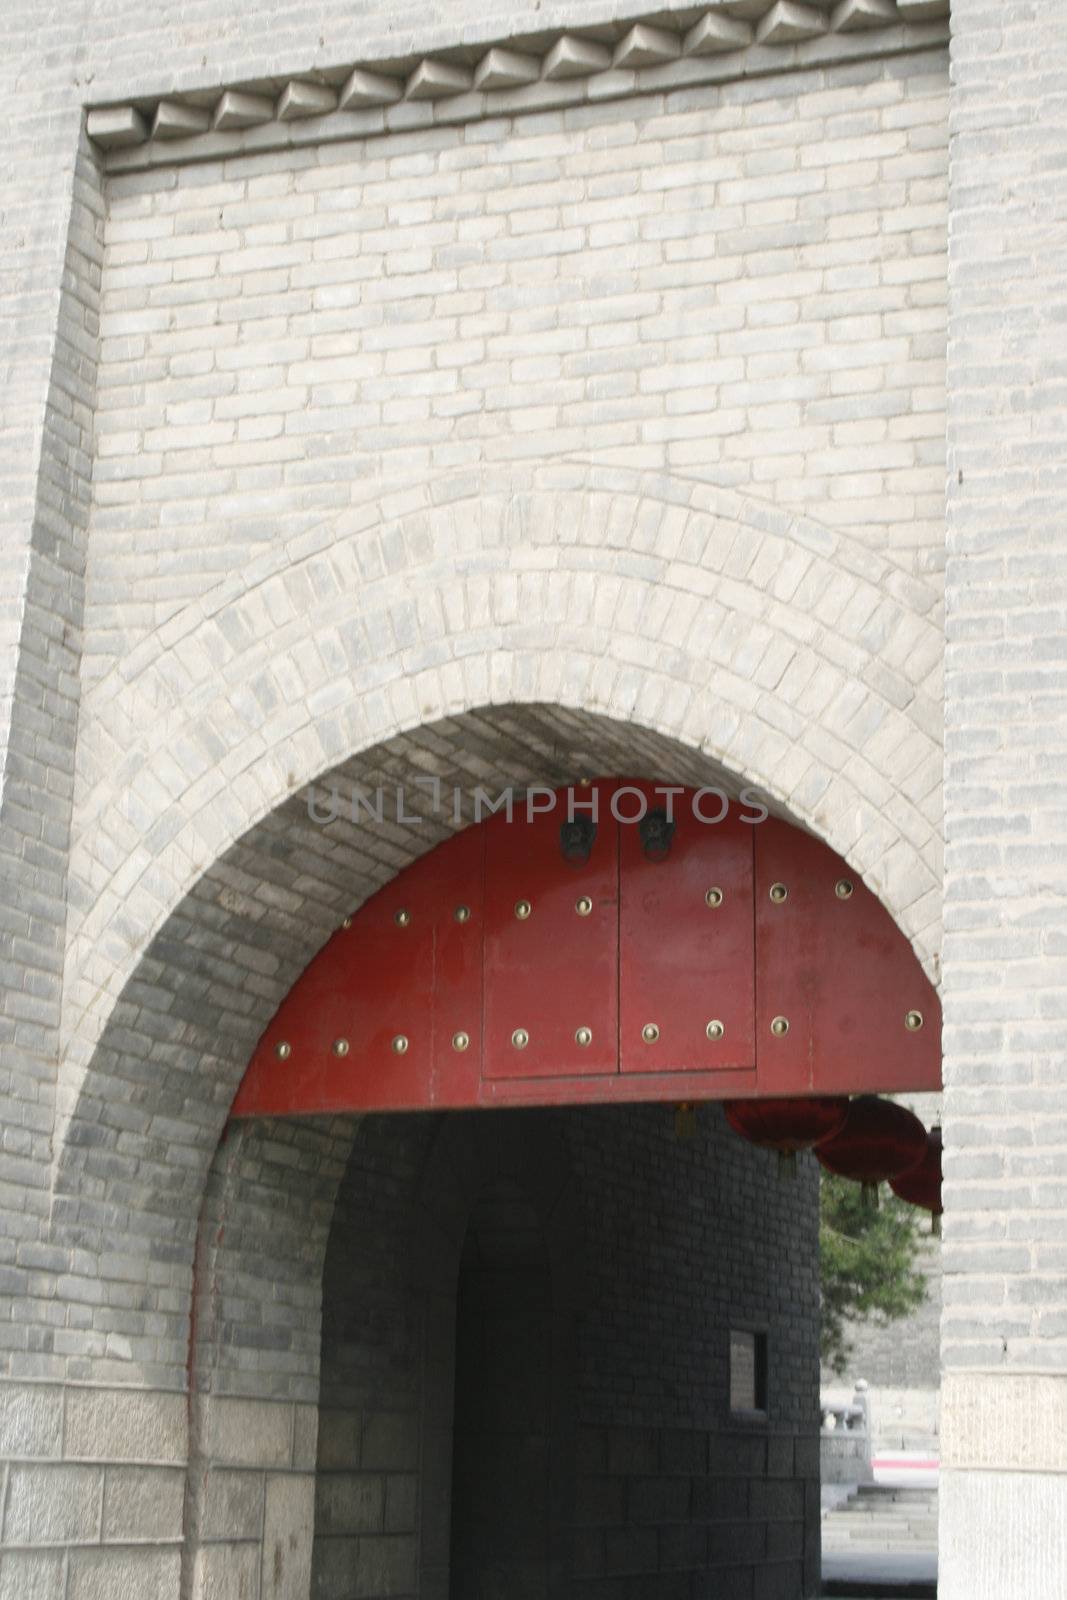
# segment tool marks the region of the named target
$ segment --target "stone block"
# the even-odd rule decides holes
[[[715,1522],[707,1525],[707,1547],[709,1563],[713,1566],[723,1563],[747,1567],[751,1576],[752,1569],[765,1558],[765,1526],[761,1523],[744,1521],[740,1522]]]
[[[750,1567],[730,1565],[724,1566],[717,1565],[714,1570],[714,1600],[753,1600],[753,1574]]]
[[[602,1473],[607,1471],[608,1459],[608,1441],[606,1431],[580,1427],[577,1431],[575,1446],[575,1460],[576,1468],[579,1472]]]
[[[426,1434],[421,1464],[419,1492],[419,1523],[422,1548],[426,1560],[433,1564],[447,1564],[452,1536],[452,1492],[453,1436],[450,1430],[432,1430]]]
[[[183,1529],[183,1511],[186,1475],[183,1470],[141,1467],[107,1467],[104,1475],[103,1540],[116,1543],[149,1540],[181,1540]]]
[[[655,1431],[650,1428],[612,1428],[608,1435],[608,1470],[609,1474],[630,1475],[649,1474],[655,1471],[657,1454],[657,1439]]]
[[[679,36],[669,30],[644,23],[636,23],[628,31],[615,48],[613,55],[613,66],[624,69],[634,69],[661,64],[675,59],[680,53],[682,45]]]
[[[0,1381],[0,1459],[23,1457],[56,1457],[62,1455],[62,1416],[63,1398],[61,1389],[40,1385],[21,1385]]]
[[[760,1477],[766,1472],[767,1452],[766,1439],[761,1437],[720,1434],[709,1437],[709,1471],[716,1476],[730,1473],[745,1477]]]
[[[382,1536],[362,1538],[359,1543],[359,1563],[355,1573],[353,1593],[357,1600],[387,1600],[394,1596],[403,1596],[413,1592],[416,1584],[417,1558],[417,1542],[414,1537]]]
[[[699,1524],[683,1523],[660,1527],[660,1563],[662,1568],[668,1570],[678,1569],[687,1572],[699,1572],[704,1568],[707,1558],[707,1541],[705,1528]]]
[[[533,82],[540,76],[541,61],[536,57],[497,47],[487,52],[475,68],[473,84],[476,89],[488,91],[510,88]]]
[[[340,91],[339,104],[342,109],[355,111],[389,104],[400,99],[404,86],[395,78],[371,72],[361,68],[355,68]]]
[[[612,1526],[624,1523],[626,1514],[626,1481],[618,1477],[602,1477],[580,1476],[576,1484],[574,1518],[577,1525],[598,1526]]]
[[[804,1557],[805,1527],[803,1520],[793,1521],[771,1521],[766,1526],[766,1552],[769,1560],[799,1560]]]
[[[700,1475],[707,1471],[708,1450],[707,1435],[704,1430],[669,1428],[661,1431],[659,1435],[659,1465],[661,1472],[668,1474]]]
[[[224,1543],[204,1546],[196,1552],[193,1563],[191,1600],[248,1600],[257,1593],[260,1569],[261,1547],[258,1541],[247,1543]]]
[[[830,24],[833,30],[842,32],[861,31],[883,27],[898,21],[899,15],[894,0],[840,0],[831,13]]]
[[[794,1440],[789,1436],[770,1435],[766,1440],[767,1454],[766,1472],[769,1478],[790,1478],[794,1471]]]
[[[572,1534],[572,1552],[573,1568],[578,1579],[597,1578],[605,1571],[604,1542],[602,1530],[577,1527]]]
[[[319,1419],[317,1460],[320,1470],[327,1471],[360,1466],[363,1420],[361,1411],[327,1409],[322,1412]]]
[[[181,1562],[179,1550],[141,1549],[74,1550],[70,1553],[67,1600],[172,1600],[178,1590]],[[217,1600],[244,1600],[244,1595],[224,1596],[220,1594]]]
[[[5,1543],[16,1545],[41,1545],[96,1541],[100,1534],[100,1503],[103,1473],[97,1467],[42,1465],[16,1465],[10,1470],[3,1532]]]
[[[695,55],[728,53],[744,48],[751,43],[753,36],[753,24],[742,19],[720,14],[714,11],[709,11],[690,28],[684,39],[685,53]]]
[[[0,1600],[65,1600],[66,1590],[65,1558],[63,1552],[32,1551],[0,1554]]]
[[[90,139],[104,149],[112,149],[141,144],[148,138],[148,129],[143,118],[137,110],[129,105],[90,111],[87,120],[87,134]]]
[[[413,1533],[417,1531],[417,1520],[419,1496],[419,1478],[413,1474],[391,1474],[385,1478],[385,1504],[384,1531],[388,1533]]]
[[[1026,1600],[1027,1595],[1055,1593],[1067,1565],[1067,1473],[1011,1472],[948,1469],[941,1475],[939,1514],[939,1596],[947,1600]],[[1004,1537],[1007,1528],[1013,1529],[1010,1539]]]
[[[192,137],[207,130],[211,121],[210,113],[203,108],[172,100],[163,100],[157,106],[152,126],[152,137],[157,139],[174,140]]]
[[[828,25],[825,14],[806,4],[799,3],[795,0],[777,0],[756,27],[756,42],[763,44],[788,44],[815,37],[826,31]]]
[[[351,1593],[355,1574],[359,1570],[361,1558],[361,1541],[357,1538],[331,1537],[317,1537],[314,1545],[312,1600],[335,1600],[336,1596]]]
[[[472,74],[467,68],[448,62],[425,57],[416,67],[407,79],[405,92],[408,99],[413,101],[438,99],[462,93],[472,86]]]
[[[221,1465],[286,1468],[291,1464],[293,1413],[290,1404],[225,1397],[208,1397],[203,1400],[204,1453],[208,1460]]]
[[[294,1409],[293,1438],[293,1454],[292,1465],[296,1471],[314,1471],[317,1457],[319,1414],[317,1405],[296,1405]]]
[[[201,1497],[201,1532],[204,1539],[210,1541],[230,1538],[235,1540],[259,1538],[263,1524],[264,1498],[264,1476],[260,1470],[213,1470],[207,1474]]]
[[[294,80],[287,85],[277,101],[276,114],[279,121],[285,122],[326,115],[337,107],[337,95],[335,91],[321,84]]]
[[[311,1578],[313,1537],[315,1524],[315,1479],[310,1473],[267,1476],[260,1600],[307,1600]]]
[[[1060,1374],[1030,1374],[953,1372],[946,1375],[941,1398],[941,1448],[946,1466],[988,1470],[998,1465],[1020,1470],[1040,1470],[1067,1473],[1067,1378]]]
[[[67,1458],[123,1462],[185,1462],[187,1444],[187,1408],[183,1395],[123,1389],[71,1388],[66,1397],[64,1453]]]
[[[597,42],[565,34],[553,46],[546,57],[543,69],[543,77],[549,81],[559,81],[605,71],[613,63],[611,50]]]
[[[385,1495],[385,1479],[379,1474],[364,1473],[356,1474],[329,1473],[318,1476],[316,1491],[316,1510],[317,1522],[324,1535],[340,1535],[382,1531],[383,1526]]]
[[[418,1463],[418,1418],[416,1414],[403,1412],[381,1412],[367,1414],[364,1420],[361,1463],[367,1469],[397,1469],[414,1468]]]
[[[798,1481],[755,1481],[750,1486],[750,1514],[754,1519],[779,1521],[790,1519],[802,1519],[804,1512],[803,1484]]]
[[[604,1572],[606,1576],[628,1576],[635,1573],[645,1573],[655,1571],[658,1559],[658,1534],[655,1528],[641,1529],[619,1529],[605,1530],[602,1536],[604,1556]]]
[[[820,1438],[816,1436],[798,1438],[794,1445],[795,1471],[800,1478],[818,1479],[820,1467]]]
[[[212,119],[212,126],[219,130],[226,130],[248,128],[271,120],[274,113],[274,104],[272,100],[263,96],[228,90],[222,95],[215,108]]]
[[[687,1477],[672,1477],[633,1478],[628,1485],[628,1521],[632,1524],[662,1524],[687,1520],[690,1512],[690,1484]]]

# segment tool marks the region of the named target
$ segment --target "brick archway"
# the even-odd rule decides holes
[[[247,1096],[249,1086],[263,1083],[250,1071],[233,1107],[238,1119],[231,1122],[213,1160],[198,1232],[196,1281],[193,1287],[195,1319],[190,1364],[190,1439],[185,1560],[194,1585],[212,1582],[212,1574],[230,1564],[254,1563],[267,1557],[276,1544],[282,1551],[291,1537],[299,1572],[311,1571],[309,1532],[315,1486],[313,1441],[320,1397],[319,1321],[328,1303],[331,1274],[328,1237],[334,1240],[349,1268],[332,1270],[332,1279],[343,1278],[352,1265],[349,1232],[359,1237],[378,1215],[372,1183],[354,1211],[338,1201],[340,1213],[335,1212],[335,1197],[345,1194],[342,1176],[360,1141],[361,1112],[397,1104],[418,1111],[437,1103],[405,1094],[395,1102],[372,1096],[359,1105],[331,1095],[315,1103],[270,1105],[270,1074],[287,1069],[289,1059],[278,1061],[272,1045],[290,1000],[286,1000],[261,1042],[254,1060],[266,1069],[268,1094],[263,1104]],[[559,1149],[542,1139],[529,1146],[516,1118],[492,1117],[493,1135],[482,1138],[474,1131],[485,1119],[447,1120],[448,1136],[433,1141],[419,1184],[418,1210],[422,1226],[403,1246],[409,1281],[418,1300],[425,1349],[435,1351],[435,1361],[454,1347],[458,1265],[471,1207],[487,1180],[506,1179],[532,1195],[553,1261],[553,1304],[577,1305],[582,1295],[573,1221],[560,1201],[565,1185]],[[872,940],[879,984],[889,971],[891,990],[897,978],[921,984],[925,1004],[932,1004],[929,1034],[922,1040],[936,1050],[938,1032],[935,999],[907,943],[880,906],[862,888],[848,883],[847,899],[837,899],[841,862],[814,840],[772,819],[767,826],[769,854],[757,873],[760,901],[773,902],[766,885],[781,871],[791,880],[791,908],[801,913],[808,863],[825,878],[825,898],[835,917],[846,909],[862,914],[860,924],[850,917],[846,959],[853,968],[863,965],[863,950]],[[320,1560],[329,1572],[334,1562],[349,1560],[351,1539],[346,1517],[357,1513],[330,1509],[335,1490],[342,1503],[352,1490],[351,1479],[365,1480],[362,1459],[345,1442],[354,1429],[357,1438],[365,1423],[353,1424],[343,1385],[329,1402],[326,1444],[319,1449],[319,1470],[327,1473],[319,1488],[328,1509],[322,1513]],[[426,908],[412,880],[427,878],[427,893],[445,898],[445,922],[452,924],[452,878],[437,871],[434,864],[461,846],[466,861],[470,846],[488,842],[490,832],[508,837],[524,830],[521,820],[510,824],[505,813],[489,822],[462,832],[413,864],[351,920],[356,924],[375,911],[395,933],[394,904],[414,905],[416,921]],[[261,1541],[221,1536],[209,1512],[220,1475],[230,1472],[252,1483],[267,1473],[272,1489],[261,1505],[264,1531]],[[624,859],[648,875],[659,873],[662,892],[665,864],[649,865],[637,850],[636,835],[623,842],[621,825],[613,836],[609,819],[615,814],[609,803],[620,785],[610,782],[592,787],[602,798],[604,815],[598,845],[617,863],[620,879]],[[420,1459],[434,1463],[426,1493],[446,1497],[451,1445],[450,1429],[439,1420],[422,1441]],[[680,816],[676,861],[665,872],[675,887],[674,868],[695,868],[702,886],[706,862],[692,817]],[[651,1089],[644,1077],[617,1080],[620,1101],[675,1097],[680,1091],[675,1077]],[[447,1542],[441,1526],[419,1558],[430,1573],[447,1572]],[[743,858],[759,856],[756,833],[737,822],[726,848]],[[568,1102],[574,1097],[572,1083],[540,1082],[532,1098]],[[533,830],[551,847],[549,854],[559,856],[558,819],[548,814]],[[557,875],[564,874],[568,912],[580,882],[570,877],[574,864],[557,862]],[[729,1092],[760,1092],[758,1072],[746,1089],[735,1072],[723,1075]],[[538,858],[529,839],[516,846],[524,871],[533,871]],[[697,1074],[693,1081],[697,1098],[715,1098],[722,1088]],[[378,1070],[357,1040],[352,1053],[363,1077]],[[334,1307],[334,1332],[324,1329],[324,1352],[347,1335]],[[471,925],[477,930],[486,908],[467,886]],[[879,1034],[884,1023],[869,1010],[879,997],[865,996],[863,1022]],[[847,997],[835,994],[838,1014],[844,1017],[846,1038],[855,1031],[856,1019],[849,1018]],[[785,866],[781,850],[792,838],[803,843],[802,853]],[[750,1160],[739,1147],[722,1151],[725,1167]],[[384,1119],[377,1117],[364,1127],[363,1137],[372,1148]],[[866,1087],[893,1088],[900,1084],[878,1081],[873,1055],[866,1065],[876,1076],[862,1081]],[[886,1015],[902,1020],[904,999],[893,992]],[[293,988],[298,996],[329,951],[330,946]],[[610,1080],[599,1079],[593,1099],[611,1099]],[[903,1032],[887,1058],[899,1069]],[[398,1179],[383,1167],[376,1170],[390,1192]],[[633,1110],[654,1115],[656,1107],[613,1107],[625,1117]],[[410,1474],[412,1445],[410,1438],[399,1452]],[[683,1002],[668,997],[664,1004],[671,1018]],[[535,886],[539,915],[546,915],[549,905]],[[344,830],[351,848],[356,828],[349,817]],[[376,922],[368,932],[372,943],[384,937]],[[418,1125],[428,1119],[415,1116],[411,1131],[418,1147]],[[405,1119],[386,1116],[383,1123],[400,1128]],[[532,1097],[519,1083],[516,1104]],[[419,990],[419,1005],[432,1008],[433,1001]],[[818,1080],[814,1088],[841,1087],[841,1083]],[[320,983],[316,1005],[321,1009],[327,998]],[[693,976],[683,960],[679,968],[684,981]],[[463,1098],[444,1096],[443,1104],[464,1104]],[[640,786],[625,785],[631,798],[640,792]],[[610,741],[611,729],[600,729],[600,739]],[[346,1233],[342,1217],[357,1225]],[[544,1130],[552,1124],[539,1120],[532,1125]],[[490,724],[488,719],[480,726],[483,740]],[[336,982],[327,975],[326,988],[332,992]],[[246,882],[256,882],[254,874],[246,870]],[[359,1008],[366,1011],[369,1000],[364,995]],[[247,1440],[242,1434],[258,1419]],[[566,1481],[565,1473],[556,1486],[559,1493]],[[633,904],[647,895],[647,883]],[[669,927],[660,930],[669,945]],[[840,958],[835,958],[834,971],[840,972]],[[731,894],[740,887],[731,880]],[[907,1080],[915,1088],[920,1078]],[[284,1113],[304,1113],[295,1119]],[[586,1099],[584,1088],[576,1098]]]
[[[76,1238],[81,1249],[107,1260],[107,1240],[120,1215],[127,1243],[122,1276],[141,1285],[142,1309],[127,1321],[135,1337],[110,1338],[90,1326],[78,1343],[79,1370],[125,1383],[145,1372],[179,1386],[184,1383],[194,1241],[205,1181],[236,1086],[263,1027],[302,970],[343,917],[446,831],[430,816],[418,829],[319,827],[307,817],[306,797],[298,791],[224,852],[187,892],[152,938],[110,1013],[56,1154],[51,1224],[55,1239]],[[335,768],[338,781],[370,788],[416,770],[468,788],[492,771],[502,783],[568,782],[578,770],[644,769],[665,781],[737,785],[737,777],[695,746],[633,721],[615,721],[585,709],[515,703],[456,716],[387,741]],[[760,768],[744,773],[762,784]]]
[[[390,739],[411,740],[435,717],[455,718],[480,705],[555,703],[567,714],[629,719],[717,771],[755,781],[790,815],[824,837],[883,898],[933,974],[939,942],[938,719],[928,684],[941,650],[934,587],[898,575],[835,532],[727,490],[616,469],[560,465],[526,472],[455,474],[416,491],[357,508],[262,560],[150,636],[123,672],[104,679],[88,697],[81,740],[72,879],[82,886],[73,901],[66,971],[58,1149],[83,1094],[92,1095],[92,1060],[117,1001],[168,920],[196,901],[203,876],[295,793],[345,759]]]

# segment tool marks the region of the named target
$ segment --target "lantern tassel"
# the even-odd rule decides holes
[[[680,1139],[689,1139],[695,1136],[697,1128],[697,1119],[696,1108],[693,1103],[684,1102],[677,1105],[675,1111],[675,1129],[676,1137]]]

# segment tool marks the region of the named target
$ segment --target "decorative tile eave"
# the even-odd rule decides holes
[[[482,51],[473,66],[448,60],[447,52],[398,63],[360,65],[333,75],[336,81],[281,80],[276,90],[220,89],[213,101],[201,90],[189,96],[170,95],[155,103],[105,107],[88,111],[88,134],[106,153],[107,170],[120,172],[340,141],[534,111],[558,110],[638,94],[650,94],[923,51],[947,43],[947,0],[722,0],[683,32],[639,21],[622,25],[615,46],[573,34],[562,35],[539,56],[501,43]]]

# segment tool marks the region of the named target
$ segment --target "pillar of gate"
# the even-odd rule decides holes
[[[1063,1587],[1067,1570],[1067,1153],[1065,1035],[1064,763],[1059,732],[1067,706],[1061,655],[1067,560],[1063,539],[1063,392],[1047,353],[1067,317],[1067,291],[1058,265],[1063,249],[1061,162],[1067,139],[1061,66],[1067,46],[1067,13],[1058,6],[1039,16],[989,0],[953,0],[947,585],[945,950],[945,1193],[940,1594],[943,1600],[1022,1600]]]

